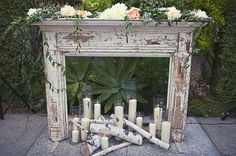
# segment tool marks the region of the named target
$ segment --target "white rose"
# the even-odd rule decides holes
[[[61,8],[60,12],[62,16],[68,17],[69,16],[75,16],[76,15],[76,11],[73,7],[69,5],[65,5],[65,6]]]
[[[102,19],[111,19],[112,13],[111,9],[109,8],[105,10],[100,14],[99,18]]]
[[[195,17],[200,18],[209,18],[207,15],[205,11],[199,10],[198,10],[195,15]]]
[[[116,19],[121,20],[125,19],[125,17],[127,14],[127,6],[125,4],[121,3],[118,3],[112,6],[112,7],[107,9],[102,12],[99,18],[102,19]]]
[[[127,6],[125,4],[121,3],[116,3],[118,4],[113,5],[111,9],[113,16],[112,14],[112,19],[119,19],[121,20],[125,19],[125,18],[127,14]]]
[[[30,8],[27,14],[28,16],[32,16],[32,15],[37,13],[37,12],[41,10],[42,9]]]
[[[174,7],[171,7],[167,8],[168,11],[164,13],[167,15],[168,20],[175,20],[180,18],[182,14],[181,14],[180,10],[178,10]]]

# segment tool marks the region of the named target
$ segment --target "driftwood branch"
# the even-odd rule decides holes
[[[91,156],[102,156],[107,154],[113,151],[123,148],[132,144],[133,143],[127,142],[125,142],[123,143],[109,147],[110,148],[104,149],[104,150],[94,154]]]
[[[101,134],[110,135],[120,138],[129,142],[131,142],[135,144],[140,145],[142,144],[142,140],[143,140],[141,135],[134,133],[118,127],[112,124],[103,124],[95,123],[91,123],[90,126],[90,131],[93,133],[97,133]]]
[[[150,133],[139,127],[133,123],[125,119],[124,120],[124,124],[133,129],[138,133],[149,140],[151,142],[158,145],[163,148],[168,149],[170,145],[169,144],[162,141],[158,139],[154,136],[153,137]]]

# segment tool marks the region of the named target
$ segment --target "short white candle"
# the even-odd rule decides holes
[[[118,120],[116,124],[119,128],[123,128],[123,107],[121,106],[116,106],[115,109],[115,117],[119,119]]]
[[[77,123],[79,123],[80,119],[76,116],[72,119]],[[78,126],[77,125],[73,123],[73,130],[78,130]]]
[[[92,106],[91,99],[87,97],[83,99],[83,104],[84,112],[84,116],[85,118],[89,118],[90,119],[91,118],[91,114]]]
[[[73,143],[77,143],[79,139],[79,130],[72,130],[72,141]]]
[[[161,130],[161,126],[159,122],[160,122],[160,118],[159,120],[160,116],[160,109],[159,105],[155,108],[154,109],[154,123],[156,124],[156,128],[157,130]]]
[[[170,130],[171,126],[170,122],[166,121],[164,121],[163,123],[162,121],[162,125],[161,140],[164,142],[169,143],[170,135]]]
[[[154,123],[149,123],[149,132],[152,136],[156,137],[156,124]]]
[[[140,127],[141,128],[142,128],[143,122],[143,118],[141,117],[137,117],[136,120],[136,125]]]
[[[109,147],[108,138],[109,137],[104,136],[102,137],[101,138],[101,146],[102,150],[103,150]]]
[[[82,118],[81,120],[81,124],[82,128],[86,129],[84,130],[89,130],[89,126],[90,120],[89,118]],[[82,130],[81,131],[81,140],[83,141],[87,139],[87,133]]]
[[[136,115],[137,104],[137,100],[135,99],[131,99],[133,100],[129,100],[129,109],[128,116],[128,120],[134,123],[135,123]]]
[[[101,104],[97,103],[95,104],[94,105],[94,119],[98,119],[101,114]]]

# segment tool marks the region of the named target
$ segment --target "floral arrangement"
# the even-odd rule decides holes
[[[64,5],[63,7],[55,7],[52,13],[52,8],[37,8],[39,9],[33,8],[29,9],[28,14],[29,18],[34,18],[43,14],[45,15],[45,12],[49,12],[47,18],[74,18],[78,17],[83,18],[102,19],[115,20],[143,20],[147,19],[155,21],[156,20],[161,18],[162,19],[166,19],[170,21],[202,21],[211,20],[211,18],[207,15],[205,11],[199,10],[186,11],[182,12],[179,10],[174,6],[165,8],[166,7],[156,8],[155,9],[158,14],[158,16],[154,17],[147,11],[141,11],[141,9],[136,7],[131,7],[129,10],[128,7],[123,3],[118,3],[108,8],[101,12],[92,12],[85,10],[76,9],[72,6],[68,5]]]

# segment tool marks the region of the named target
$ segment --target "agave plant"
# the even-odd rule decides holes
[[[67,57],[67,62],[66,66],[67,70],[66,74],[67,80],[67,94],[69,105],[72,106],[75,102],[77,100],[79,101],[82,97],[84,92],[88,86],[88,80],[91,69],[91,58],[80,58],[79,60],[75,58],[71,57],[69,57],[68,59]]]
[[[95,74],[91,75],[90,79],[94,82],[92,86],[92,92],[94,95],[98,95],[98,99],[101,103],[105,105],[104,108],[104,112],[106,112],[110,110],[115,102],[119,101],[128,102],[129,95],[131,94],[135,94],[137,99],[139,103],[145,103],[147,102],[143,97],[138,94],[136,94],[136,89],[137,87],[137,90],[143,87],[144,85],[139,84],[134,87],[129,87],[130,81],[134,81],[135,68],[138,61],[138,58],[105,58],[99,63],[95,63],[94,66],[95,70]]]

